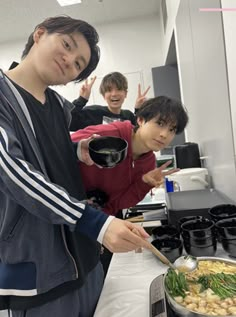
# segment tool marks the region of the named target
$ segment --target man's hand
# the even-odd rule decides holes
[[[135,105],[135,109],[139,109],[144,102],[145,100],[146,102],[147,97],[146,99],[146,95],[150,88],[150,86],[148,86],[148,87],[142,94],[141,90],[141,86],[142,85],[138,84],[138,94]]]
[[[168,170],[164,171],[171,163],[172,162],[171,160],[160,166],[160,167],[150,171],[142,176],[142,180],[146,183],[152,187],[158,187],[163,184],[165,176],[172,174],[180,170],[175,168]]]
[[[97,77],[95,76],[90,79],[90,82],[88,82],[88,79],[86,79],[84,84],[81,87],[80,92],[80,96],[88,100],[89,100],[89,99],[91,92],[92,87]]]
[[[103,239],[103,245],[107,248],[112,252],[126,252],[134,250],[140,247],[146,247],[146,239],[150,237],[147,232],[140,226],[139,226],[127,221],[115,218],[114,218],[109,225],[105,232]]]
[[[86,139],[83,139],[79,141],[77,148],[77,156],[79,160],[89,166],[94,164],[94,163],[89,154],[89,142],[95,138],[100,136],[96,134],[93,134],[92,136]]]

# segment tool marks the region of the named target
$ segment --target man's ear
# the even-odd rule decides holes
[[[46,29],[44,28],[37,28],[34,33],[33,36],[34,42],[37,43],[38,43],[38,42],[41,37],[46,31]]]
[[[139,127],[145,122],[143,118],[137,117],[136,121]]]

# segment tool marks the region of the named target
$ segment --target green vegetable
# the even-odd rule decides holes
[[[236,274],[230,274],[218,273],[216,274],[204,275],[198,278],[197,283],[201,283],[201,290],[199,291],[203,291],[209,288],[217,295],[222,299],[229,298],[235,296],[236,296]]]
[[[189,290],[188,289],[188,287],[185,275],[184,274],[180,272],[176,272],[175,270],[171,269],[169,269],[167,275],[165,279],[165,284],[168,291],[170,295],[174,297],[179,296],[184,297],[186,296],[185,291]]]
[[[205,275],[200,276],[196,281],[188,281],[184,273],[178,272],[172,269],[169,269],[165,280],[165,284],[169,294],[173,297],[180,296],[184,298],[187,294],[185,292],[189,290],[188,283],[194,283],[201,284],[200,292],[201,292],[209,288],[217,295],[222,299],[229,298],[236,296],[236,274],[228,274],[220,273]]]

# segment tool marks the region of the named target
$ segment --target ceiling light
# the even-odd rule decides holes
[[[81,0],[57,0],[57,1],[60,5],[61,6],[66,6],[80,3],[83,1]]]

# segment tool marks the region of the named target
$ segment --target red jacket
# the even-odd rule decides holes
[[[151,187],[142,181],[142,175],[155,168],[156,166],[156,161],[154,153],[151,151],[143,155],[138,160],[133,160],[132,153],[132,144],[131,139],[133,127],[130,121],[117,121],[110,124],[103,124],[92,126],[79,130],[71,135],[72,141],[77,142],[81,139],[87,138],[93,134],[98,134],[102,136],[116,136],[125,139],[128,143],[128,151],[126,159],[115,167],[110,169],[108,168],[98,168],[96,165],[88,166],[80,161],[79,164],[86,191],[97,189],[104,191],[109,197],[108,201],[103,208],[105,212],[112,215],[116,214],[118,210],[133,207],[144,198],[146,194],[150,191]]]

